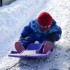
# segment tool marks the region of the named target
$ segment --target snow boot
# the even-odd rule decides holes
[[[48,41],[44,43],[40,49],[41,50],[37,50],[37,54],[38,53],[46,54],[48,51],[52,51],[52,43]]]
[[[45,54],[49,51],[53,50],[52,49],[52,43],[48,41],[49,42],[46,42],[44,43],[42,53]]]
[[[20,53],[24,50],[26,49],[24,47],[19,41],[15,43],[15,48],[18,53]]]

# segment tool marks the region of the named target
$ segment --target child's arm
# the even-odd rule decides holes
[[[60,27],[59,30],[56,32],[54,32],[48,35],[48,37],[50,40],[50,41],[54,42],[59,40],[61,36],[62,31]]]
[[[28,26],[24,27],[23,32],[22,30],[21,37],[19,38],[24,38],[28,36],[29,34],[33,32],[34,31],[30,28],[29,24]]]

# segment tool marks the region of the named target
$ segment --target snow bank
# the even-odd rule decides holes
[[[32,1],[28,0],[16,0],[15,2],[9,5],[8,5],[1,7],[0,8],[0,57],[4,56],[9,50],[10,49],[14,48],[12,47],[15,41],[14,39],[16,39],[14,38],[18,39],[23,28],[27,23],[28,25],[28,23],[32,18],[33,20],[33,18],[36,14],[37,11],[38,13],[41,8],[42,10],[43,4],[44,6],[46,1],[44,0],[30,0]],[[2,54],[4,55],[1,55]]]

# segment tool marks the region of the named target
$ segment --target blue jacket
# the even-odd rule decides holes
[[[23,38],[27,37],[31,37],[31,35],[33,39],[36,38],[34,39],[39,39],[39,40],[44,37],[46,40],[46,37],[48,41],[49,40],[53,42],[58,41],[60,39],[62,31],[60,27],[57,25],[56,26],[56,22],[57,21],[53,20],[51,28],[49,30],[41,31],[38,25],[38,23],[37,19],[32,21],[31,21],[28,26],[24,27],[23,32],[22,30],[21,37]]]

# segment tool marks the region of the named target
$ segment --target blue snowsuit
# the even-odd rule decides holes
[[[53,20],[51,28],[48,30],[41,31],[39,26],[38,23],[37,19],[32,21],[31,21],[28,26],[24,27],[24,28],[21,34],[20,41],[25,48],[25,50],[30,43],[34,43],[35,41],[39,41],[40,43],[44,41],[49,41],[54,42],[59,40],[61,36],[62,31],[60,27],[56,25],[56,21],[54,20]]]

